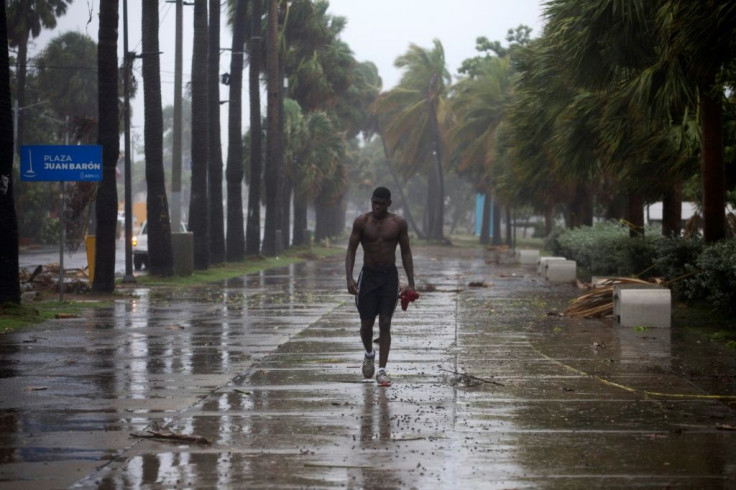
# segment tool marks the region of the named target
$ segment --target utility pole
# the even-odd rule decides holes
[[[173,141],[172,164],[171,201],[171,217],[172,229],[178,231],[180,227],[181,217],[181,206],[182,150],[182,62],[183,0],[176,0],[175,51],[174,109],[173,116]]]
[[[128,40],[128,31],[127,0],[123,0],[123,13],[124,63],[124,138],[125,160],[124,164],[125,170],[124,184],[125,206],[125,274],[122,280],[123,283],[135,283],[136,279],[132,272],[132,193],[131,158],[130,153],[131,149],[130,138],[130,102],[129,85],[132,72],[132,65],[134,57],[134,53],[129,53]]]

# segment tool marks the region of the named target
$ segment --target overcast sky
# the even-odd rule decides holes
[[[480,35],[506,44],[505,38],[508,29],[524,24],[532,28],[532,37],[539,37],[542,29],[542,0],[353,0],[330,0],[329,13],[347,18],[347,25],[341,37],[349,45],[358,61],[372,61],[377,65],[385,90],[392,87],[400,80],[401,72],[393,66],[394,60],[406,52],[411,43],[431,49],[433,39],[440,39],[444,48],[448,68],[454,76],[464,59],[476,56],[475,41]],[[99,0],[74,0],[66,15],[59,20],[56,31],[43,33],[29,50],[30,57],[39,52],[52,37],[70,30],[80,31],[97,40]],[[173,104],[174,52],[174,33],[175,9],[174,4],[159,0],[160,30],[162,97],[163,105]],[[128,0],[128,21],[129,49],[140,53],[140,20],[141,0]],[[191,70],[191,27],[193,18],[192,7],[184,7],[184,81],[188,81]],[[142,134],[142,89],[136,100],[132,101],[134,115],[132,132]],[[228,49],[231,44],[230,35],[223,12],[221,46]],[[220,63],[222,73],[229,71],[230,55],[225,50]],[[223,128],[227,127],[227,103],[222,108]],[[119,46],[122,60],[122,10],[121,6]],[[247,95],[244,99],[244,127],[247,127]],[[228,99],[227,87],[221,84],[221,99]],[[136,62],[136,75],[140,78],[140,62]],[[227,144],[223,135],[223,148]]]

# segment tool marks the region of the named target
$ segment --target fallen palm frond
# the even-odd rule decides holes
[[[609,316],[613,314],[613,294],[614,286],[618,284],[640,284],[644,285],[653,284],[652,282],[633,278],[619,277],[621,278],[610,278],[603,281],[590,292],[577,298],[567,307],[563,313],[566,316],[576,317],[595,318]]]

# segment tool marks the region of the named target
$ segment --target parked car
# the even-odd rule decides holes
[[[132,240],[133,262],[135,270],[141,270],[142,266],[148,268],[148,250],[147,221],[144,221],[139,230],[137,235],[133,236]],[[184,223],[180,223],[180,227],[179,232],[184,232],[188,231]]]

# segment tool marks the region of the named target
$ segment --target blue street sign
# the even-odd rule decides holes
[[[20,155],[20,176],[22,181],[82,181],[93,182],[102,180],[102,147],[98,145],[22,145]]]

